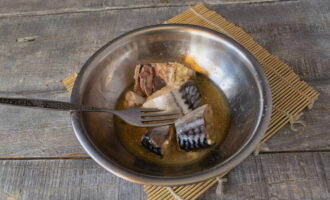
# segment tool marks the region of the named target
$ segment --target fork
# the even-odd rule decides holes
[[[131,108],[123,110],[117,110],[105,108],[101,108],[87,105],[79,105],[66,102],[48,100],[36,99],[12,98],[0,98],[0,104],[4,104],[18,106],[28,107],[35,108],[48,109],[61,111],[80,112],[108,112],[113,114],[117,116],[127,123],[134,126],[143,127],[154,127],[168,125],[173,124],[175,120],[179,118],[181,114],[174,112],[166,112],[162,110],[155,108]]]

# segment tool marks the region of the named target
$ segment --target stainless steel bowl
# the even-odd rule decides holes
[[[205,28],[189,25],[156,25],[135,30],[119,37],[105,45],[90,58],[83,67],[75,83],[70,102],[79,104],[83,103],[95,106],[114,108],[120,95],[132,82],[134,67],[139,63],[176,61],[180,62],[183,55],[192,55],[197,63],[206,69],[209,73],[209,77],[224,93],[229,102],[231,120],[229,132],[225,140],[217,150],[204,159],[185,167],[160,166],[141,160],[125,149],[118,139],[111,114],[103,113],[72,113],[72,122],[76,136],[89,155],[99,164],[107,170],[124,179],[141,184],[164,185],[170,186],[194,183],[218,176],[230,170],[244,160],[256,147],[262,138],[270,121],[271,109],[271,98],[270,89],[261,67],[252,55],[238,43],[226,36]]]

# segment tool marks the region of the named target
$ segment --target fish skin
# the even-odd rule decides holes
[[[181,71],[181,73],[191,76],[187,79],[179,79],[173,75],[173,68],[163,68],[170,64],[154,63],[152,64],[142,65],[136,68],[135,82],[134,89],[139,89],[140,88],[143,95],[147,97],[142,107],[147,108],[157,108],[166,111],[174,111],[182,115],[175,123],[177,142],[180,148],[186,151],[190,151],[208,147],[214,143],[208,136],[207,125],[204,114],[205,111],[210,109],[209,105],[200,106],[201,102],[201,94],[195,82],[191,79],[193,73]],[[163,156],[170,137],[170,126],[163,128],[158,127],[148,130],[141,140],[141,144],[148,150],[156,155]]]
[[[156,92],[152,95],[148,97],[146,102],[141,106],[147,108],[157,108],[162,110],[180,113],[182,117],[183,116],[191,112],[198,106],[193,104],[200,102],[201,96],[196,85],[195,86],[193,82],[189,81],[179,88],[175,88],[167,86]],[[158,155],[163,155],[158,151],[163,151],[164,147],[162,147],[153,143],[150,135],[159,134],[154,132],[154,128],[149,130],[142,139],[142,145],[150,151]],[[184,137],[187,138],[181,141],[183,142],[180,146],[187,150],[196,149],[206,147],[202,141],[200,142],[197,140],[201,137],[196,138],[196,141],[191,138],[195,136],[194,131],[200,132],[200,129],[192,129],[190,132],[191,137]],[[202,124],[204,122],[199,119],[197,121],[191,123],[198,123]],[[185,91],[187,90],[184,88],[189,86],[186,93]]]
[[[161,126],[163,127],[159,127],[148,129],[146,133],[142,138],[141,140],[141,144],[148,150],[153,153],[162,157],[167,149],[168,144],[169,146],[169,141],[170,141],[174,134],[172,133],[171,126]]]
[[[177,136],[177,140],[180,148],[186,151],[190,151],[208,147],[212,145],[213,141],[209,138],[207,126],[212,125],[208,123],[210,123],[212,115],[211,107],[207,103],[206,105],[201,106],[175,121],[175,125]]]
[[[193,80],[189,80],[178,88],[170,87],[172,86],[167,86],[157,91],[152,95],[148,97],[146,102],[141,106],[147,108],[157,108],[166,111],[174,111],[181,114],[182,116],[187,114],[198,107],[201,101],[201,95],[196,85]]]

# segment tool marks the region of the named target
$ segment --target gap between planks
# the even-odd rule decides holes
[[[0,157],[0,160],[85,160],[92,159],[92,158],[86,155],[87,156],[65,156],[47,157],[21,157],[17,156],[9,157]],[[330,149],[328,150],[295,150],[289,151],[291,150],[285,151],[265,151],[259,152],[259,156],[261,154],[281,154],[300,153],[330,153]]]
[[[15,157],[0,157],[0,160],[88,160],[92,158],[88,156],[67,156],[69,157],[64,156],[48,157],[17,157],[13,156]]]
[[[0,19],[4,18],[25,17],[39,16],[52,15],[70,14],[79,13],[102,12],[106,11],[123,10],[141,9],[150,8],[156,8],[177,7],[192,6],[199,2],[197,1],[195,2],[189,2],[180,4],[170,3],[160,3],[157,5],[139,5],[117,6],[108,6],[97,8],[86,8],[80,9],[68,8],[64,8],[56,10],[31,11],[20,12],[6,13],[0,13]],[[211,3],[205,2],[210,5],[241,4],[267,3],[273,3],[292,2],[296,2],[300,0],[245,0],[241,1],[237,1],[221,2]]]

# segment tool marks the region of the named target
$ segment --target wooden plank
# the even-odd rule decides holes
[[[325,0],[311,1],[271,1],[271,2],[259,0],[211,0],[205,2],[209,4],[209,7],[219,12],[230,20],[247,30],[254,38],[269,50],[289,63],[299,75],[303,76],[304,80],[309,80],[328,79],[330,72],[325,68],[329,65],[330,45],[327,41],[329,40],[329,30],[328,26],[330,13],[328,11],[330,8],[330,2]],[[110,1],[105,3],[97,2],[80,2],[78,3],[73,0],[60,3],[57,6],[52,3],[42,3],[36,2],[32,3],[11,1],[5,2],[9,8],[2,6],[5,11],[18,8],[43,10],[61,9],[62,7],[68,11],[63,13],[70,13],[77,9],[77,12],[84,12],[86,6],[86,12],[109,11],[112,9],[148,8],[167,7],[167,9],[176,10],[177,7],[192,5],[197,2],[188,0],[184,1],[154,1],[148,0],[132,2],[130,1]],[[21,16],[25,14],[17,14]]]
[[[329,28],[330,12],[330,1],[312,1],[304,0],[302,1],[287,1],[272,3],[246,4],[238,4],[225,6],[221,5],[211,5],[209,7],[215,10],[228,19],[241,27],[253,36],[254,39],[273,54],[279,57],[285,61],[305,80],[314,80],[329,79],[330,75],[330,70],[328,70],[330,65],[330,42]]]
[[[113,10],[124,9],[152,8],[159,7],[166,7],[187,6],[191,6],[201,1],[197,0],[132,0],[114,0],[110,1],[96,0],[92,2],[84,0],[80,1],[73,0],[61,1],[55,4],[50,0],[41,1],[43,0],[33,0],[28,1],[20,0],[14,1],[6,0],[2,0],[0,10],[0,17],[11,17],[28,16],[45,15],[58,14],[80,12],[93,12]],[[204,2],[208,4],[217,4],[246,3],[269,2],[280,1],[278,0],[205,0]]]
[[[328,188],[330,188],[330,156],[326,153],[319,153],[321,159],[320,161],[322,162],[319,162],[320,166],[319,168],[321,169],[320,172],[321,175],[325,177],[326,183]]]
[[[114,176],[97,165],[94,161],[89,159],[85,160],[0,160],[0,199],[12,199],[92,199],[146,199],[141,186],[136,184],[130,183]],[[228,176],[228,181],[224,186],[225,195],[221,199],[234,199],[238,200],[255,199],[288,199],[292,200],[313,199],[329,199],[330,195],[327,181],[330,171],[329,167],[330,153],[296,153],[264,154],[257,156],[251,156],[231,172]],[[214,187],[203,195],[200,199],[220,199],[216,196]]]
[[[68,75],[79,70],[88,57],[108,41],[121,34],[130,30],[147,25],[155,24],[158,20],[163,21],[173,16],[187,8],[186,6],[149,8],[125,10],[114,10],[99,12],[77,13],[28,17],[0,18],[0,96],[7,96],[43,98],[61,100],[68,100],[69,96],[59,81]],[[210,7],[221,13],[230,20],[237,23],[253,35],[259,42],[291,64],[298,73],[308,72],[303,79],[310,80],[329,79],[330,71],[326,68],[329,64],[329,30],[327,25],[330,19],[329,13],[325,12],[328,7],[328,1],[320,0],[312,4],[307,1],[248,4],[216,5],[210,5]],[[2,139],[0,143],[0,157],[44,157],[55,156],[59,157],[86,156],[74,136],[67,113],[57,112],[49,112],[19,108],[0,106],[0,134]],[[304,134],[313,134],[306,143],[310,143],[309,149],[328,149],[328,140],[321,140],[318,134],[326,137],[327,130],[322,127],[322,123],[327,125],[326,121],[318,121],[327,119],[328,111],[311,110],[311,114],[305,113],[309,124],[306,128]],[[273,150],[286,150],[305,149],[306,147],[298,144],[291,146],[297,134],[288,145],[282,145],[281,137],[273,143]],[[33,37],[34,41],[16,42],[16,38]],[[318,129],[308,130],[316,122]],[[322,114],[312,114],[318,111]],[[323,89],[328,93],[328,89]],[[300,22],[301,17],[304,21]]]
[[[330,128],[330,80],[326,81],[317,81],[309,82],[310,85],[320,92],[319,98],[316,102],[311,110],[306,109],[300,119],[302,121],[307,125],[305,127],[298,124],[293,126],[298,130],[296,131],[292,131],[289,124],[284,127],[274,136],[266,143],[268,147],[270,152],[283,151],[298,151],[321,150],[330,150],[330,136],[329,132]]]
[[[330,154],[328,153],[282,153],[280,154],[264,154],[257,157],[251,156],[239,166],[229,173],[228,177],[228,181],[224,186],[225,195],[221,198],[222,200],[231,199],[287,199],[303,200],[306,199],[330,199],[329,187],[327,183],[328,179],[324,175],[329,173],[329,167],[323,163],[329,164]],[[214,192],[215,188],[213,188],[213,192],[211,190],[204,194],[200,199],[218,199]]]
[[[121,199],[125,200],[130,199],[145,199],[145,195],[140,185],[131,183],[116,177],[97,165],[94,161],[89,159],[87,160],[4,160],[0,161],[0,177],[1,181],[0,186],[0,199],[19,199],[23,200],[34,199],[89,199]]]

